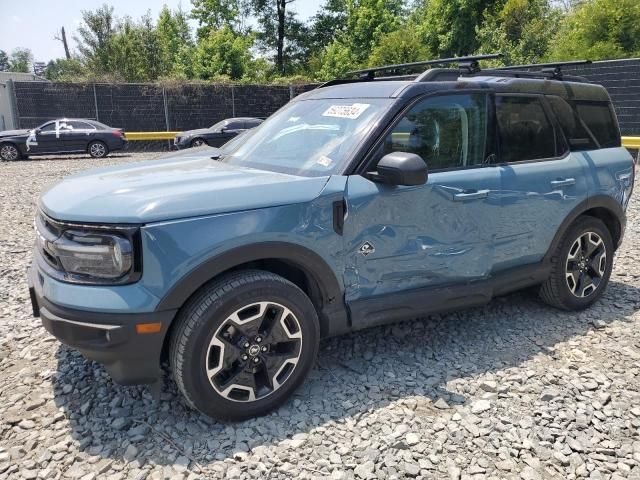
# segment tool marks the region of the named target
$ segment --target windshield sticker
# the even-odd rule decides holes
[[[330,158],[324,155],[323,155],[319,157],[319,159],[315,162],[318,164],[326,168],[330,167],[333,162],[334,161]]]
[[[328,117],[332,117],[353,119],[357,119],[370,105],[369,104],[355,103],[351,105],[332,105],[321,115]]]

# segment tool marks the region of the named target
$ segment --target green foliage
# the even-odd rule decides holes
[[[247,71],[251,58],[249,50],[253,43],[253,37],[235,34],[228,25],[219,30],[211,31],[207,37],[201,39],[196,49],[193,68],[195,77],[202,79],[209,79],[216,76],[225,75],[234,80],[242,78]]]
[[[412,26],[409,25],[404,28],[389,33],[383,36],[378,44],[373,50],[368,61],[369,66],[389,65],[401,63],[414,62],[428,59],[431,55],[428,49],[422,42],[420,37]]]
[[[66,81],[68,82],[81,80],[85,80],[85,69],[80,59],[71,57],[71,59],[61,58],[50,61],[47,65],[44,74],[45,78],[51,81]]]
[[[640,55],[640,2],[636,0],[590,0],[581,3],[568,13],[562,21],[561,27],[552,41],[548,57],[553,60],[587,58],[593,60],[620,58]]]
[[[487,11],[493,11],[496,5],[504,0],[423,0],[423,4],[414,13],[415,21],[419,24],[418,29],[428,49],[437,57],[448,57],[468,55],[477,50],[479,45],[475,30],[481,25]]]
[[[68,60],[54,60],[47,65],[45,75],[52,80],[153,81],[187,80],[262,83],[333,79],[361,67],[481,53],[503,52],[506,64],[532,63],[548,60],[617,58],[640,55],[640,0],[325,0],[317,13],[307,22],[300,21],[291,5],[296,0],[193,0],[190,14],[164,7],[157,18],[146,15],[139,19],[119,18],[108,4],[92,11],[82,11],[82,23],[77,33],[78,51]],[[0,70],[30,71],[34,60],[28,50],[20,49],[8,55],[0,50]],[[197,31],[193,32],[189,19],[197,21]]]
[[[561,14],[559,10],[551,7],[547,0],[507,0],[493,12],[486,11],[483,25],[477,29],[477,39],[479,43],[477,53],[487,53],[498,52],[503,53],[502,63],[507,64],[524,64],[540,62],[545,56],[549,45],[549,41],[557,30]]]
[[[15,48],[11,53],[8,60],[9,66],[8,70],[11,72],[19,72],[28,73],[32,71],[33,58],[33,54],[29,49],[23,48]]]

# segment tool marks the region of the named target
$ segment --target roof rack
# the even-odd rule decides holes
[[[536,64],[521,65],[501,67],[494,68],[494,71],[507,70],[524,70],[523,74],[527,72],[525,69],[538,68],[542,69],[538,72],[528,72],[531,73],[535,73],[548,75],[552,79],[562,80],[563,76],[562,67],[570,66],[591,64],[592,60],[576,60],[578,61],[559,62]]]
[[[346,77],[352,77],[357,76],[357,78],[340,78],[328,81],[316,87],[321,88],[328,86],[377,80],[412,80],[416,82],[451,81],[455,81],[461,76],[494,76],[520,78],[541,78],[561,81],[565,80],[577,82],[589,82],[583,77],[572,75],[564,75],[561,67],[592,64],[591,60],[582,60],[574,61],[497,67],[481,70],[478,62],[482,60],[496,59],[502,57],[502,54],[486,54],[482,55],[438,59],[368,68],[346,73]],[[399,72],[423,66],[452,64],[456,62],[459,66],[458,70],[446,68],[430,68],[418,73]],[[375,75],[381,72],[387,72],[382,76]]]
[[[376,72],[386,72],[410,69],[415,67],[431,65],[443,65],[447,64],[458,63],[461,72],[468,73],[475,73],[480,71],[478,61],[484,60],[500,58],[503,54],[485,54],[487,55],[468,56],[429,60],[416,62],[375,67],[349,72],[345,75],[351,76],[358,75],[359,79],[364,80],[374,80]]]

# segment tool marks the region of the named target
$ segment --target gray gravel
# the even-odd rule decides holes
[[[601,479],[640,478],[640,204],[637,193],[630,206],[628,231],[604,299],[580,314],[562,312],[546,307],[528,292],[497,299],[486,307],[368,330],[322,343],[317,367],[294,398],[272,415],[236,424],[219,423],[188,409],[169,380],[165,381],[161,401],[155,404],[144,387],[122,387],[113,383],[102,368],[56,342],[31,316],[24,271],[31,258],[32,223],[37,195],[45,185],[70,172],[97,165],[124,163],[144,158],[138,154],[97,161],[80,157],[68,160],[39,160],[0,164],[0,475],[0,479],[32,478],[115,479],[212,478],[341,478],[564,479],[582,478]]]

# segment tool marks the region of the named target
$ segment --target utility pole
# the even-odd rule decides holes
[[[61,28],[60,34],[55,36],[54,39],[62,42],[64,47],[66,59],[68,60],[72,58],[71,57],[67,41],[66,34],[64,27],[63,25]]]

